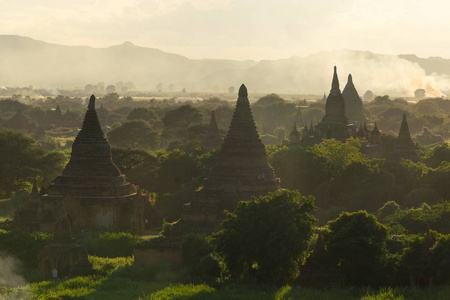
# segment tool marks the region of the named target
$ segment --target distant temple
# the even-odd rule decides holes
[[[320,123],[316,127],[316,131],[315,135],[320,138],[325,139],[333,138],[339,140],[345,140],[350,134],[350,129],[348,125],[348,120],[345,114],[345,105],[343,97],[340,90],[336,67],[334,67],[334,71],[332,83],[332,87],[326,101],[325,111],[325,115]]]
[[[223,139],[222,135],[221,135],[215,118],[215,114],[214,109],[211,113],[211,118],[209,126],[208,131],[203,140],[203,148],[208,151],[213,150],[218,148],[222,145],[223,141]]]
[[[295,122],[292,130],[289,136],[289,139],[290,145],[296,145],[300,144],[301,138],[300,132],[297,129],[296,124]]]
[[[297,110],[295,118],[295,123],[298,124],[303,124],[304,120],[302,114],[301,108],[299,108],[301,107],[297,108]]]
[[[352,76],[350,73],[348,76],[348,81],[342,93],[343,98],[345,103],[345,115],[348,119],[351,124],[357,122],[362,123],[366,122],[362,101],[353,83]]]
[[[67,217],[70,221],[72,229],[78,232],[82,230],[96,230],[105,229],[111,231],[123,231],[137,233],[143,231],[143,211],[144,201],[142,197],[138,195],[130,183],[126,181],[125,177],[113,163],[110,146],[100,126],[95,107],[95,96],[92,94],[82,127],[73,144],[71,158],[63,171],[49,187],[48,194],[40,196],[40,204],[34,191],[33,198],[27,206],[31,208],[39,207],[39,217],[27,217],[27,208],[16,213],[15,223],[17,227],[27,230],[36,230],[53,232],[58,218],[61,214],[61,202],[64,201]],[[37,226],[34,220],[39,220]]]
[[[368,143],[366,146],[364,150],[364,154],[365,154],[367,158],[371,159],[378,158],[383,158],[383,149],[381,145],[380,135],[381,136],[379,129],[378,131],[377,123],[375,121],[374,127],[370,134],[368,138]]]
[[[182,213],[180,227],[202,232],[216,230],[224,218],[223,210],[234,211],[238,202],[250,200],[251,196],[261,196],[280,188],[279,180],[275,175],[274,171],[268,162],[264,144],[260,140],[250,108],[246,87],[242,85],[239,90],[239,94],[230,127],[215,164],[209,171],[208,177],[204,179],[203,186],[194,196],[192,202],[184,206]]]
[[[397,160],[401,158],[409,159],[415,162],[419,162],[419,158],[416,152],[414,143],[411,138],[408,125],[407,120],[406,114],[404,114],[402,120],[399,132],[398,137],[394,145],[393,152],[390,159]]]

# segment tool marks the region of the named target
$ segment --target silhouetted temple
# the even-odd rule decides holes
[[[415,162],[420,161],[416,153],[414,142],[412,141],[409,130],[406,114],[404,114],[402,120],[399,132],[398,137],[394,145],[393,152],[390,159],[397,160],[401,158],[409,159]]]
[[[300,132],[297,129],[296,124],[295,122],[292,130],[289,136],[289,140],[291,145],[296,145],[300,144],[301,138]]]
[[[273,169],[268,162],[264,144],[260,140],[250,108],[246,87],[242,85],[239,90],[239,94],[230,127],[215,164],[209,171],[208,177],[204,179],[203,186],[194,196],[192,202],[184,206],[181,219],[181,227],[190,228],[195,231],[210,231],[218,228],[224,217],[223,210],[234,211],[238,201],[248,201],[253,196],[261,196],[280,188],[279,181],[276,177]]]
[[[124,231],[138,233],[143,230],[143,209],[144,201],[142,197],[136,193],[131,183],[127,182],[117,167],[113,164],[110,146],[100,126],[95,107],[95,96],[92,94],[82,127],[73,144],[71,158],[63,171],[48,188],[48,194],[41,196],[42,208],[42,219],[39,224],[39,230],[53,232],[57,219],[61,214],[61,202],[65,201],[65,208],[73,230],[77,231],[84,230],[96,230],[105,229],[111,231]]]
[[[57,270],[57,277],[74,276],[82,276],[92,273],[92,265],[89,261],[87,252],[85,247],[76,243],[73,237],[71,229],[71,225],[64,208],[64,204],[61,202],[61,215],[56,223],[54,231],[54,238],[51,243],[42,249],[38,254],[38,268],[49,275],[53,270]]]
[[[365,149],[365,156],[371,159],[378,158],[383,158],[383,149],[381,145],[380,136],[380,132],[378,129],[377,124],[375,121],[374,127],[370,134],[368,138],[368,144]]]
[[[345,103],[345,115],[351,123],[360,122],[362,123],[366,121],[362,101],[353,83],[351,74],[349,74],[347,83],[342,93],[343,98]]]
[[[219,131],[215,117],[215,114],[214,109],[211,113],[211,118],[209,126],[208,131],[203,140],[203,148],[208,151],[213,150],[218,148],[222,145],[223,141],[223,138]]]
[[[332,87],[326,101],[325,111],[325,115],[320,123],[316,126],[316,136],[325,139],[332,138],[340,140],[345,140],[350,134],[348,126],[348,120],[345,114],[345,105],[343,97],[340,90],[336,67],[334,67],[334,71],[332,83]]]
[[[23,209],[15,211],[14,222],[14,226],[16,230],[30,233],[34,231],[38,231],[40,227],[40,223],[42,219],[42,206],[41,197],[38,190],[36,179],[33,179],[33,185],[32,190],[28,201]]]
[[[300,108],[301,107],[297,108],[297,110],[295,118],[295,123],[298,124],[303,124],[304,120],[302,114],[302,112]]]

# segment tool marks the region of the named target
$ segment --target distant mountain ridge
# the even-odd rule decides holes
[[[167,53],[157,49],[137,46],[129,42],[105,48],[94,48],[86,46],[63,46],[20,36],[0,35],[0,86],[30,86],[52,88],[82,88],[86,85],[102,82],[106,85],[130,81],[142,90],[153,90],[158,82],[163,83],[164,89],[173,83],[177,91],[183,88],[199,90],[225,90],[230,86],[238,86],[242,83],[246,83],[250,90],[265,92],[308,93],[320,94],[329,91],[333,66],[337,64],[343,90],[348,73],[352,73],[356,87],[362,95],[367,88],[379,94],[383,93],[411,95],[416,88],[425,88],[429,94],[450,90],[450,81],[435,76],[450,77],[450,59],[434,57],[428,58],[420,58],[414,55],[382,55],[366,51],[344,50],[321,52],[302,57],[295,56],[286,59],[254,61],[253,60],[241,61],[210,59],[193,60],[177,54]]]

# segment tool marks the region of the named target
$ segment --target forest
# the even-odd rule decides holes
[[[192,233],[176,238],[174,232],[185,204],[190,202],[219,156],[220,149],[206,150],[203,145],[213,109],[220,134],[226,136],[237,102],[213,97],[196,100],[179,101],[175,98],[161,99],[135,99],[113,92],[97,97],[96,108],[98,119],[110,145],[113,162],[142,195],[149,196],[144,208],[145,230],[143,234],[101,231],[74,232],[75,242],[86,247],[94,274],[51,280],[50,275],[38,270],[37,254],[54,238],[52,234],[41,232],[23,233],[14,229],[14,212],[28,204],[35,177],[41,195],[47,194],[50,185],[70,160],[73,142],[82,125],[88,101],[85,97],[53,96],[37,99],[15,95],[0,101],[0,262],[4,266],[0,272],[0,298],[63,299],[397,299],[440,299],[449,294],[450,240],[450,149],[447,142],[450,138],[450,99],[428,98],[417,101],[371,95],[364,97],[363,106],[367,124],[357,123],[356,127],[377,125],[381,133],[381,146],[385,158],[368,158],[361,150],[368,140],[352,137],[345,141],[325,139],[318,143],[291,144],[288,137],[295,125],[301,132],[320,122],[325,113],[325,99],[285,99],[275,93],[252,99],[250,105],[258,133],[265,146],[268,161],[280,180],[281,189],[260,197],[238,203],[235,211],[228,211],[220,229],[209,234]],[[409,127],[419,161],[389,159],[396,140],[403,114],[407,114]],[[178,238],[180,261],[155,260],[140,264],[135,263],[134,251],[170,244]]]

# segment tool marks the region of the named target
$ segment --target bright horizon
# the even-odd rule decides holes
[[[225,0],[164,0],[142,1],[137,0],[109,1],[103,0],[57,1],[45,0],[37,2],[28,0],[8,1],[0,0],[0,34],[27,36],[34,39],[56,44],[86,46],[102,48],[120,44],[128,41],[138,46],[155,48],[195,59],[207,58],[218,59],[248,60],[281,59],[293,56],[305,56],[318,52],[345,49],[368,51],[383,54],[415,54],[420,57],[438,56],[450,59],[450,44],[444,40],[450,32],[450,23],[447,19],[450,3],[442,0],[420,1],[397,0],[363,1],[354,0],[301,2],[284,0],[279,2],[249,0],[245,1]]]

